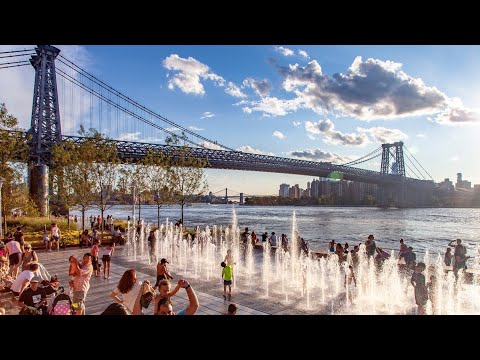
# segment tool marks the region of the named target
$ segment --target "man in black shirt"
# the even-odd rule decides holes
[[[44,289],[38,286],[40,279],[41,278],[34,276],[30,282],[30,287],[24,290],[20,296],[19,302],[22,307],[24,305],[34,307],[42,311],[42,315],[47,315],[47,305],[46,294]]]

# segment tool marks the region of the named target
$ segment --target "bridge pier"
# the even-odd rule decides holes
[[[49,186],[49,169],[47,165],[37,165],[29,162],[28,170],[29,184],[29,188],[30,194],[35,203],[39,210],[41,216],[48,216]]]

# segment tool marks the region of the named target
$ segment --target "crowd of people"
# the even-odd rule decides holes
[[[91,277],[101,277],[102,267],[104,280],[110,279],[111,261],[115,251],[115,241],[110,241],[104,247],[96,234],[96,227],[92,225],[92,235],[88,235],[88,230],[82,233],[81,245],[92,247],[80,260],[70,255],[68,273],[70,278],[68,292],[64,288],[61,295],[71,304],[59,303],[58,309],[63,304],[66,311],[56,310],[57,300],[48,306],[47,291],[57,293],[55,286],[59,284],[56,277],[46,281],[39,270],[40,265],[37,254],[25,240],[20,227],[11,235],[6,244],[0,241],[0,278],[8,291],[14,296],[22,311],[31,313],[36,311],[40,314],[69,314],[84,315],[86,311],[86,301]],[[102,314],[109,315],[129,314],[140,315],[152,304],[154,315],[194,315],[199,307],[198,297],[187,280],[179,279],[172,291],[172,282],[174,277],[168,268],[169,261],[163,257],[156,265],[156,280],[153,287],[149,279],[138,281],[135,269],[126,270],[110,296],[116,302],[108,306]],[[434,289],[437,282],[435,275],[431,275],[427,282],[423,273],[427,267],[424,262],[418,262],[413,247],[405,245],[404,239],[400,239],[398,258],[399,267],[411,272],[410,282],[413,287],[418,314],[426,314],[426,302],[430,299],[435,312],[436,302]],[[329,252],[338,256],[339,262],[351,261],[346,268],[345,273],[344,285],[347,289],[358,286],[355,274],[361,244],[354,246],[352,250],[347,242],[343,245],[332,240],[329,244]],[[242,248],[246,250],[249,240],[254,246],[260,242],[269,244],[273,249],[279,248],[286,252],[292,250],[292,244],[285,233],[277,238],[275,232],[264,232],[259,238],[255,232],[245,228],[240,237]],[[445,267],[451,266],[456,278],[460,269],[466,269],[467,251],[460,238],[449,243],[444,258]],[[232,255],[232,250],[228,249],[225,257],[221,264],[221,277],[223,285],[223,299],[231,302],[235,260]],[[381,267],[382,263],[392,255],[377,245],[373,235],[369,235],[364,244],[366,256],[374,258],[376,266]],[[172,299],[182,288],[186,289],[189,305],[181,311],[174,312]],[[47,252],[52,250],[52,245],[60,243],[61,231],[54,222],[47,236],[45,248]],[[308,254],[308,246],[302,237],[297,236],[298,253]],[[155,253],[154,231],[149,236],[150,252]],[[236,314],[237,306],[230,302],[227,314],[232,315]],[[107,226],[113,225],[113,217],[107,217]],[[0,307],[0,315],[6,312]],[[99,218],[94,218],[96,222],[100,224]]]

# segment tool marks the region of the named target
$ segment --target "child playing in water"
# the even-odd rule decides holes
[[[428,292],[427,288],[424,274],[422,273],[426,267],[425,263],[420,262],[416,265],[413,275],[412,273],[411,283],[414,287],[415,291],[415,300],[418,307],[418,315],[426,315],[426,308],[425,308],[428,298]]]
[[[224,262],[222,262],[221,265],[223,269],[222,272],[222,277],[224,285],[224,289],[223,296],[226,301],[226,297],[227,293],[226,290],[228,285],[229,290],[228,295],[228,299],[230,302],[231,298],[231,287],[233,279],[233,264],[228,265]]]
[[[353,267],[352,265],[349,265],[347,271],[346,269],[345,275],[344,286],[347,287],[347,283],[350,288],[353,281],[354,284],[356,288],[356,279],[354,274]]]
[[[232,254],[231,253],[231,249],[228,249],[227,251],[227,255],[225,257],[224,262],[227,264],[225,265],[230,265],[235,264],[233,258]]]

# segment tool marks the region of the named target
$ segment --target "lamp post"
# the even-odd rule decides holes
[[[3,221],[2,214],[2,190],[4,179],[3,177],[0,177],[0,241],[3,237],[3,224],[2,226]]]

